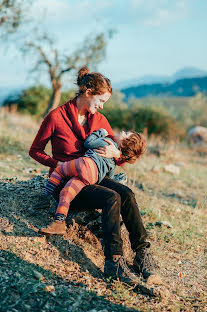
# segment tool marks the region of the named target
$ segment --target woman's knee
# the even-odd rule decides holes
[[[111,191],[107,192],[107,196],[103,199],[102,200],[102,209],[103,213],[102,217],[105,215],[113,215],[120,216],[121,210],[121,196],[115,191],[109,190]]]
[[[134,192],[128,187],[124,186],[126,187],[122,190],[121,196],[122,200],[122,205],[126,203],[130,204],[131,205],[136,204],[137,206],[137,204]]]
[[[115,201],[121,205],[121,198],[120,194],[113,190],[110,190],[108,193],[108,198]]]

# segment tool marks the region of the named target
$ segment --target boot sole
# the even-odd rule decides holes
[[[56,235],[60,235],[61,236],[65,234],[66,234],[66,232],[62,233],[49,233],[41,231],[38,231],[39,234],[49,236]]]

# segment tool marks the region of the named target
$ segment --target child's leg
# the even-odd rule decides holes
[[[46,195],[53,194],[57,187],[60,183],[63,178],[68,177],[77,176],[78,174],[77,170],[76,170],[78,159],[74,160],[73,160],[65,162],[59,166],[55,168],[48,181],[43,191],[42,195]]]
[[[71,202],[75,197],[82,189],[82,188],[86,186],[86,184],[82,182],[79,178],[80,177],[73,177],[67,182],[65,186],[60,193],[59,202],[58,207],[55,214],[55,220],[58,219],[58,220],[62,219],[64,220],[67,216],[69,208]],[[59,214],[63,215],[62,217],[60,216],[59,215]]]
[[[60,170],[60,166],[56,167],[58,168],[55,168],[50,177],[48,181],[43,190],[43,191],[42,195],[46,195],[53,194],[57,187],[60,183],[62,179],[63,177],[64,179],[64,175],[62,175]]]
[[[66,227],[64,222],[67,215],[69,209],[70,203],[74,198],[86,185],[95,184],[98,180],[98,169],[95,162],[91,159],[86,157],[82,157],[60,165],[60,174],[67,176],[71,176],[71,179],[67,182],[65,186],[60,193],[60,198],[58,207],[55,215],[54,222],[46,228],[39,229],[39,233],[45,235],[51,235],[56,234],[63,235],[66,231]]]
[[[87,185],[95,184],[98,179],[98,169],[95,163],[92,159],[83,157],[75,160],[72,165],[70,161],[70,166],[67,166],[67,163],[62,164],[63,168],[60,168],[70,176],[73,174],[74,176],[67,182],[65,186],[60,193],[59,204],[55,216],[55,220],[64,220],[67,216],[69,208],[71,202],[80,191]]]

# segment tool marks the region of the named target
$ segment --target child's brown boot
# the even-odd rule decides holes
[[[59,222],[61,221],[56,221],[52,222],[49,226],[45,228],[41,228],[38,232],[39,234],[46,235],[64,235],[66,232],[66,225],[65,221]]]

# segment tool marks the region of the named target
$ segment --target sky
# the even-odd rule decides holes
[[[111,28],[116,32],[113,37],[108,41],[106,57],[98,67],[98,70],[111,79],[112,85],[120,82],[138,78],[147,75],[171,75],[181,68],[191,66],[207,70],[207,33],[207,0],[201,0],[36,0],[28,13],[28,17],[41,20],[46,31],[52,35],[56,42],[56,47],[61,51],[71,53],[82,43],[85,38],[94,32],[98,33]],[[37,78],[29,73],[33,59],[22,56],[15,44],[10,48],[1,41],[0,46],[0,87],[15,87],[36,84]],[[38,82],[48,85],[49,81],[47,74],[41,73],[38,78]],[[74,75],[65,81],[70,84],[70,79],[74,80]]]

